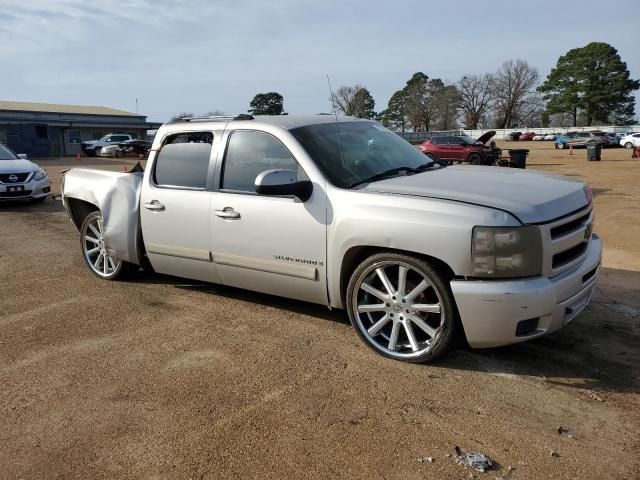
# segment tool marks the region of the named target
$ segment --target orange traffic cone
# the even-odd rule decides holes
[[[571,145],[569,147],[569,155],[573,155],[573,149]]]
[[[76,160],[78,161],[82,160],[81,159],[79,151],[76,156]]]

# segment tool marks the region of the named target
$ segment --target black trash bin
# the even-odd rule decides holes
[[[526,169],[526,159],[528,155],[529,151],[528,149],[509,149],[510,163],[510,167],[515,168],[519,168]]]
[[[587,161],[601,161],[601,151],[602,145],[597,142],[593,141],[587,143],[586,147],[587,153]]]

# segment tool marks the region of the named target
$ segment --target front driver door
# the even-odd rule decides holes
[[[272,134],[254,130],[238,130],[227,133],[226,152],[216,180],[218,191],[212,194],[211,231],[213,260],[224,284],[256,291],[318,303],[327,304],[326,273],[326,199],[322,180],[312,178],[314,189],[311,198],[304,203],[295,198],[257,195],[255,191],[255,177],[264,170],[277,169],[297,170],[301,179],[307,175],[287,147]]]

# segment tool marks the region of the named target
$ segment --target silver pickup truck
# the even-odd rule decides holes
[[[594,215],[590,188],[577,179],[512,169],[475,166],[439,166],[392,132],[369,120],[320,116],[239,117],[193,118],[166,124],[159,128],[144,172],[122,173],[74,168],[64,176],[61,187],[63,203],[80,236],[83,258],[96,276],[111,280],[141,266],[161,273],[227,285],[346,309],[353,327],[366,344],[385,356],[411,362],[427,362],[446,352],[460,333],[472,347],[494,347],[539,337],[562,328],[586,307],[594,289],[601,259],[602,242],[592,231]]]

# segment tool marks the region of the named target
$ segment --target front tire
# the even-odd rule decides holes
[[[634,145],[630,142],[626,142],[624,146],[626,149],[630,149],[634,147]]]
[[[469,155],[468,160],[469,164],[474,165],[482,165],[482,161],[480,155],[474,153]]]
[[[128,264],[114,257],[108,255],[104,242],[103,231],[103,221],[101,213],[97,210],[88,214],[81,226],[80,233],[80,241],[84,260],[91,271],[97,276],[106,280],[115,280],[122,277],[130,269]]]
[[[559,143],[558,145],[558,149],[562,150],[563,149],[567,146],[566,145],[565,143]]]
[[[394,253],[380,253],[367,258],[354,270],[348,285],[346,298],[347,310],[351,323],[360,337],[368,346],[384,356],[398,360],[415,363],[426,363],[442,355],[450,349],[455,338],[456,322],[456,311],[452,293],[443,275],[423,260],[411,256]]]

